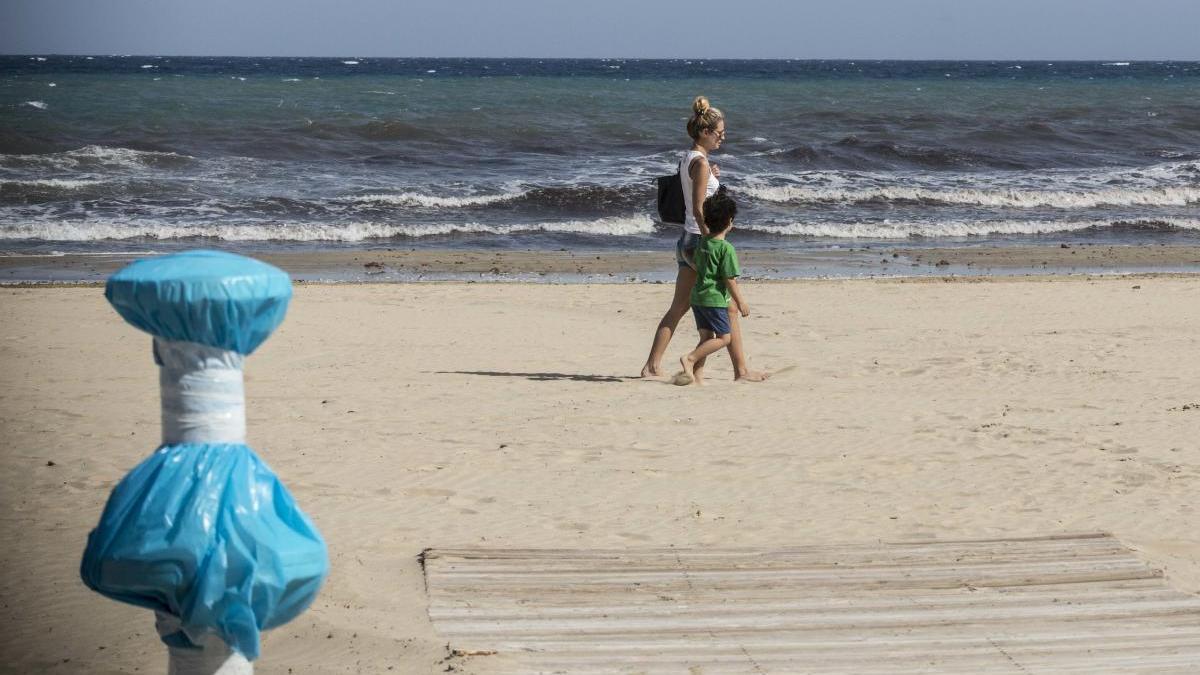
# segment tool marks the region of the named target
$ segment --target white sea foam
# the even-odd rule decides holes
[[[780,235],[814,237],[879,239],[900,239],[914,236],[936,238],[999,235],[1025,235],[1075,231],[1093,228],[1101,229],[1113,226],[1113,222],[1108,220],[1064,221],[1029,220],[1004,220],[1000,221],[932,221],[824,223],[795,223],[783,225],[738,225],[743,229]],[[1138,225],[1167,224],[1181,229],[1200,230],[1200,219],[1173,218],[1124,220],[1126,224]]]
[[[2,155],[5,164],[14,163],[27,166],[36,166],[54,169],[75,169],[84,166],[100,165],[109,168],[138,168],[164,160],[192,160],[190,156],[170,152],[142,151],[127,148],[90,145],[66,152],[37,155]]]
[[[742,192],[763,201],[782,203],[850,203],[902,201],[1015,208],[1090,208],[1100,206],[1186,206],[1200,202],[1200,162],[1184,161],[1137,167],[973,173],[951,172],[886,172],[810,171],[788,174],[768,173],[746,176]]]
[[[1101,65],[1107,66],[1111,66],[1120,67],[1127,66],[1131,65],[1130,62],[1108,62]]]
[[[854,189],[812,188],[796,186],[748,186],[742,189],[749,196],[766,201],[786,203],[856,203],[872,201],[908,201],[1018,208],[1050,207],[1055,208],[1088,208],[1102,206],[1185,206],[1200,202],[1200,188],[1187,187],[1133,188],[1114,188],[1091,191],[998,189],[941,189],[886,187]]]
[[[357,203],[378,204],[400,206],[413,206],[429,208],[459,208],[467,206],[484,205],[509,201],[522,197],[527,192],[519,191],[499,194],[458,196],[437,196],[418,193],[376,194],[361,195],[350,198],[350,201]]]
[[[360,62],[356,60],[345,60],[341,62],[346,65],[358,65]]]
[[[107,181],[99,180],[77,179],[31,179],[27,180],[6,180],[0,181],[0,186],[19,186],[44,187],[66,189],[80,189],[105,183]]]
[[[285,78],[281,80],[284,82],[298,82],[301,80],[298,78]]]
[[[25,104],[40,110],[44,110],[48,108],[47,104],[42,101],[26,101]]]
[[[145,64],[140,66],[141,69],[152,69],[157,68],[157,66],[152,64]]]
[[[460,233],[472,233],[506,235],[521,232],[547,232],[623,236],[654,233],[654,223],[648,216],[640,214],[586,221],[563,221],[507,225],[471,223],[414,224],[378,223],[290,223],[236,224],[199,223],[195,224],[172,224],[148,222],[73,222],[67,221],[33,222],[0,226],[0,240],[87,241],[150,238],[163,240],[191,238],[210,238],[230,241],[352,242],[395,237],[420,237]]]
[[[0,253],[0,255],[7,255],[12,257],[31,258],[49,258],[64,257],[68,255],[75,256],[91,256],[95,257],[106,256],[144,256],[163,255],[163,252],[149,251],[73,251],[69,252],[53,250],[46,253],[21,253],[17,254],[7,253]]]

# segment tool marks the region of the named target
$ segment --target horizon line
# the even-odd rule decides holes
[[[944,58],[811,57],[692,57],[560,56],[393,56],[333,55],[278,55],[197,54],[81,53],[47,52],[1,53],[0,58],[19,57],[94,57],[117,58],[242,58],[251,59],[359,59],[392,60],[415,59],[476,60],[511,60],[534,61],[559,60],[590,61],[697,61],[701,62],[722,61],[803,61],[817,62],[826,61],[851,62],[963,62],[976,63],[999,62],[1034,63],[1049,62],[1072,63],[1106,62],[1153,63],[1200,63],[1200,58],[1144,58],[1122,57],[1086,58]]]

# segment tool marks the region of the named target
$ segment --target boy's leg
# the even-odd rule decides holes
[[[719,350],[728,346],[731,338],[729,334],[714,336],[700,342],[696,349],[680,358],[680,362],[685,374],[680,380],[679,384],[691,384],[695,377],[694,371],[696,362]]]
[[[702,356],[696,360],[693,369],[693,377],[696,385],[701,385],[703,378],[703,371],[707,360],[707,356]],[[713,331],[709,330],[700,330],[700,338],[697,344],[697,348],[707,340],[717,337]]]

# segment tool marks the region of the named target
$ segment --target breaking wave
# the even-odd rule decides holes
[[[0,240],[89,241],[143,239],[160,240],[211,239],[227,241],[338,242],[355,242],[376,239],[413,238],[461,233],[506,235],[523,232],[539,232],[613,236],[651,235],[655,230],[655,222],[643,214],[592,220],[574,220],[511,224],[455,223],[409,224],[367,222],[355,223],[314,223],[308,222],[221,224],[210,223],[188,224],[174,224],[151,222],[75,222],[34,223],[0,226]]]
[[[799,204],[812,203],[840,203],[844,204],[883,203],[936,205],[969,205],[993,207],[1024,208],[1046,207],[1067,209],[1106,206],[1184,206],[1200,203],[1200,187],[1120,188],[1086,191],[1005,189],[1001,190],[968,188],[960,189],[885,187],[858,189],[815,188],[795,186],[761,187],[749,186],[742,189],[748,196],[770,202]]]
[[[965,221],[918,221],[839,223],[796,223],[781,225],[749,225],[744,228],[752,232],[788,236],[864,239],[898,239],[914,237],[945,238],[1003,235],[1032,235],[1089,231],[1098,233],[1106,231],[1152,233],[1157,232],[1200,231],[1200,219],[1173,218],[1157,219],[1139,220],[1092,220],[1070,221],[1035,220]]]

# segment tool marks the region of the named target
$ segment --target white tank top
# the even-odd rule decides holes
[[[693,210],[693,184],[690,174],[690,167],[695,158],[705,156],[701,151],[689,150],[681,162],[679,172],[682,185],[685,205],[685,218],[684,227],[687,232],[698,234],[702,233],[696,221]],[[710,173],[706,190],[706,198],[715,194],[719,186],[719,180]]]

